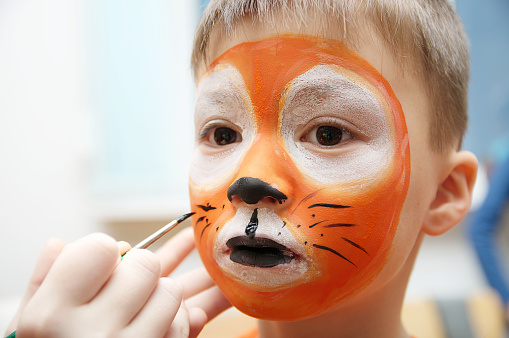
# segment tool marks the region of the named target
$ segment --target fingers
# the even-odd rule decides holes
[[[84,321],[77,318],[78,308],[93,298],[102,287],[120,260],[116,242],[111,237],[101,234],[94,234],[85,237],[64,247],[51,267],[40,287],[27,304],[20,316],[17,328],[18,335],[35,336],[41,335],[54,336],[58,332],[63,336],[70,332],[84,330]],[[92,317],[87,313],[84,317]]]
[[[150,337],[163,337],[174,320],[182,304],[182,286],[178,283],[168,278],[161,278],[156,288],[143,308],[132,321],[125,331],[127,337],[143,336]]]
[[[178,311],[170,328],[164,338],[176,338],[189,337],[189,313],[183,301]]]
[[[186,305],[189,310],[189,337],[196,338],[201,331],[206,323],[231,306],[229,302],[219,289],[213,285],[214,283],[204,268],[198,268],[174,279],[181,283],[184,287],[183,295]]]
[[[198,268],[175,278],[175,280],[184,286],[183,298],[186,299],[195,295],[213,286],[214,283],[204,268]]]
[[[64,242],[58,239],[50,239],[45,245],[37,261],[36,266],[29,282],[29,286],[27,292],[31,292],[33,294],[39,288],[56,259],[64,248],[65,244]]]
[[[20,314],[23,310],[28,302],[39,288],[51,267],[65,245],[60,239],[50,239],[45,245],[42,250],[37,261],[26,291],[20,304],[18,311],[7,329],[8,335],[16,329],[17,324]]]
[[[64,248],[48,273],[45,282],[39,290],[42,294],[53,295],[55,302],[65,305],[77,305],[86,303],[93,298],[105,283],[120,260],[116,242],[109,236],[102,234],[92,234],[66,246]]]
[[[190,323],[190,337],[196,337],[201,331],[206,323],[231,306],[229,302],[212,280],[204,268],[200,268],[189,272],[181,276],[175,278],[175,280],[181,283],[184,287],[183,296],[190,315],[189,319]]]
[[[156,252],[157,257],[160,259],[161,265],[161,276],[168,276],[182,261],[193,249],[195,245],[194,242],[194,235],[191,227],[187,227],[182,230],[173,237],[160,248]]]
[[[147,250],[137,249],[133,249],[126,254],[121,264],[119,264],[110,278],[99,293],[95,298],[92,305],[98,313],[110,313],[110,320],[115,320],[121,323],[127,324],[139,311],[147,301],[158,284],[160,273],[160,267],[159,262],[153,253]]]
[[[206,314],[202,309],[198,308],[193,308],[189,310],[189,322],[190,328],[189,337],[192,338],[196,338],[202,330],[207,322],[208,322],[208,318]]]
[[[203,292],[186,300],[185,302],[188,309],[198,308],[204,311],[207,317],[208,322],[225,310],[232,306],[217,286],[215,286]],[[193,326],[193,323],[190,324]]]

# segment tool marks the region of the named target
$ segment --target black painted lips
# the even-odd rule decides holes
[[[249,266],[267,268],[274,267],[283,264],[288,264],[295,256],[291,250],[284,246],[270,239],[264,238],[250,238],[246,236],[239,236],[229,239],[226,243],[227,247],[231,249],[230,259],[234,262],[244,265]]]

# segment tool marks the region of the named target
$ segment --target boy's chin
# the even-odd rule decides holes
[[[336,308],[343,302],[348,300],[353,294],[357,294],[357,290],[348,289],[345,287],[335,288],[333,282],[325,285],[308,281],[297,282],[278,286],[270,287],[247,283],[233,276],[226,274],[224,270],[220,274],[216,274],[214,280],[233,306],[245,314],[258,319],[273,321],[299,321],[309,319],[320,315]],[[255,275],[257,269],[255,267],[251,274]]]
[[[258,319],[272,321],[300,321],[316,317],[337,307],[337,303],[322,303],[319,299],[309,298],[304,295],[291,292],[280,291],[266,292],[251,296],[249,292],[237,290],[226,291],[226,296],[230,301],[232,305],[245,314]],[[234,300],[230,300],[230,291],[234,296]],[[244,297],[239,297],[238,291],[244,294]]]

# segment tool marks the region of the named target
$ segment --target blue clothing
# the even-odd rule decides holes
[[[509,157],[507,157],[495,170],[490,181],[490,187],[486,198],[482,205],[474,215],[470,229],[470,236],[482,267],[489,283],[500,295],[505,305],[509,305],[509,286],[506,280],[502,268],[503,262],[508,259],[500,256],[500,250],[497,249],[497,239],[500,229],[503,225],[501,219],[505,209],[508,205],[509,199]]]

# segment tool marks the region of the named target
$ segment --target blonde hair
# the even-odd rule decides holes
[[[461,22],[448,0],[211,0],[204,13],[197,28],[192,57],[192,67],[196,78],[198,69],[208,64],[207,51],[213,29],[220,29],[220,37],[227,37],[234,33],[245,17],[250,17],[272,27],[290,22],[306,26],[306,20],[314,18],[319,27],[317,33],[336,30],[339,39],[354,46],[366,21],[372,24],[388,47],[407,69],[415,69],[423,80],[430,102],[430,121],[429,140],[432,150],[439,152],[460,146],[467,127],[467,101],[469,74],[469,44]]]

